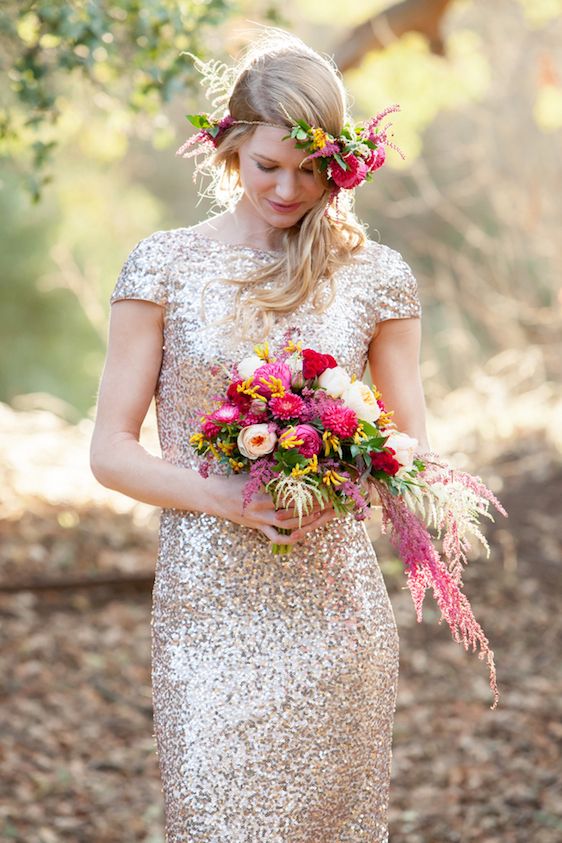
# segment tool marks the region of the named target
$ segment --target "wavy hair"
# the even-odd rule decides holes
[[[196,57],[196,66],[203,76],[202,82],[215,108],[227,108],[235,120],[262,121],[290,128],[292,124],[288,116],[321,127],[334,136],[339,136],[348,117],[346,92],[339,71],[330,59],[319,54],[295,36],[277,28],[265,27],[265,31],[247,49],[234,69],[216,61],[204,62]],[[315,309],[323,313],[333,301],[336,292],[334,273],[365,245],[367,237],[353,210],[354,197],[351,190],[341,190],[337,198],[337,211],[330,203],[330,188],[316,158],[311,165],[326,188],[319,201],[293,226],[281,232],[281,257],[250,272],[243,278],[226,278],[220,279],[237,287],[234,312],[215,324],[234,323],[233,327],[245,339],[251,325],[256,336],[255,319],[262,319],[262,337],[269,337],[273,315],[290,313],[310,298]],[[257,126],[235,124],[217,139],[217,145],[195,169],[211,176],[210,189],[201,195],[212,196],[220,206],[233,208],[244,192],[239,177],[238,149],[255,131]],[[320,300],[325,281],[329,283],[329,296],[323,305]],[[211,279],[202,288],[202,317],[206,321],[203,298]],[[270,287],[264,286],[274,278],[278,282]]]

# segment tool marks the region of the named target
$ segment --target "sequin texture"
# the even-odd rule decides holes
[[[398,638],[395,619],[377,559],[364,524],[349,517],[334,519],[306,535],[288,557],[272,555],[269,540],[261,532],[206,513],[163,508],[152,607],[152,679],[155,741],[160,767],[168,843],[386,843],[388,815],[392,731],[398,679]],[[155,394],[158,426],[163,459],[196,470],[200,461],[188,441],[198,427],[200,411],[214,407],[211,397],[226,391],[226,372],[210,368],[219,359],[228,367],[253,351],[253,342],[231,344],[229,331],[201,322],[198,294],[209,277],[215,280],[204,301],[210,322],[231,312],[236,288],[220,283],[220,276],[242,277],[258,263],[273,260],[273,252],[219,242],[188,228],[155,232],[139,242],[124,263],[111,298],[152,300],[164,308],[163,359]],[[277,317],[268,340],[272,348],[281,347],[286,329],[299,328],[302,344],[333,355],[352,375],[364,376],[369,344],[377,320],[421,315],[417,285],[409,267],[397,251],[371,241],[337,273],[337,296],[327,312],[315,313],[308,301],[291,314]]]

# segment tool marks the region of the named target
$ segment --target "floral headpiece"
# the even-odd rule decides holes
[[[400,106],[395,103],[366,122],[355,125],[346,122],[340,135],[335,137],[321,128],[311,126],[303,120],[295,120],[286,114],[293,123],[290,133],[282,139],[294,139],[296,147],[310,152],[302,162],[318,158],[320,167],[326,174],[332,185],[332,193],[336,194],[341,189],[352,189],[373,178],[373,173],[384,164],[386,157],[385,146],[393,148],[405,159],[403,152],[388,139],[387,132],[392,122],[380,128],[379,124],[387,114],[400,110]],[[234,124],[265,125],[281,128],[287,127],[263,121],[236,120],[228,113],[218,120],[212,119],[206,114],[185,115],[199,131],[193,135],[177,150],[176,154],[186,158],[197,154],[204,149],[213,149],[217,147],[219,138]]]

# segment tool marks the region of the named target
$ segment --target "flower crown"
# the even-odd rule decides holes
[[[335,194],[341,189],[354,189],[365,181],[372,181],[374,172],[384,164],[386,157],[385,146],[393,148],[405,159],[403,152],[388,139],[387,132],[392,122],[379,129],[379,124],[387,114],[400,110],[400,106],[396,104],[388,107],[366,122],[355,125],[346,122],[340,135],[336,137],[321,128],[311,126],[303,120],[295,120],[287,115],[293,124],[288,135],[282,139],[294,139],[296,147],[309,153],[302,162],[318,158],[320,169],[325,172]],[[282,125],[259,121],[236,120],[227,112],[221,119],[212,119],[206,114],[190,114],[185,116],[199,131],[187,139],[175,153],[185,158],[195,155],[204,149],[213,149],[217,147],[218,141],[231,126],[237,124],[264,125],[287,129],[286,125]]]

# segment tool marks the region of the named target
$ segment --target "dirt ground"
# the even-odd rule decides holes
[[[0,840],[28,843],[163,843],[162,797],[153,740],[150,680],[150,614],[151,586],[157,543],[158,510],[142,522],[101,503],[62,504],[19,493],[18,506],[7,507],[0,528],[0,608],[2,623],[2,728]],[[401,673],[395,725],[390,823],[392,843],[559,843],[562,839],[562,683],[560,594],[562,467],[559,456],[538,440],[524,452],[504,451],[482,476],[500,478],[499,496],[510,515],[486,527],[492,555],[475,555],[465,572],[465,590],[495,652],[501,701],[493,712],[486,664],[454,642],[427,594],[422,624],[417,623],[401,567],[375,523],[372,536],[398,622],[401,646]],[[62,587],[20,588],[46,582]],[[137,579],[123,584],[111,581],[124,577]]]

